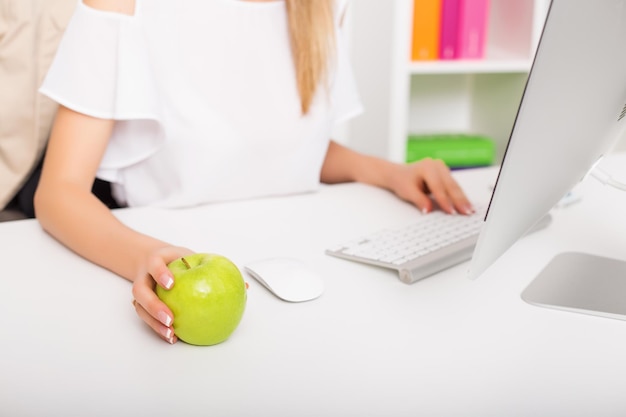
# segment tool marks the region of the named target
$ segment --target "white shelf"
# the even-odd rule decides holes
[[[490,59],[488,60],[440,61],[418,62],[412,62],[407,65],[408,74],[468,74],[491,73],[527,73],[532,65],[532,61],[525,59],[506,60]]]
[[[350,123],[349,145],[358,150],[397,161],[405,161],[406,137],[412,133],[433,133],[450,131],[480,133],[492,137],[496,142],[498,163],[502,156],[514,121],[549,5],[549,0],[491,0],[486,56],[483,60],[410,61],[413,0],[360,0],[352,2],[352,58],[359,87],[367,112]]]

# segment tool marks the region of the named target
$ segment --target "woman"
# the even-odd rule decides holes
[[[41,91],[60,103],[35,200],[36,214],[43,227],[57,239],[82,256],[132,281],[137,314],[164,340],[175,343],[172,312],[154,295],[155,284],[169,289],[175,283],[165,264],[192,251],[142,234],[125,226],[90,192],[95,176],[110,182],[119,205],[181,207],[219,201],[313,191],[322,183],[359,181],[388,189],[428,213],[433,207],[431,196],[445,212],[469,213],[473,208],[443,163],[428,159],[412,165],[401,165],[356,153],[329,139],[333,125],[357,114],[361,107],[351,74],[340,26],[346,1],[322,0],[176,0],[85,0],[79,3]]]

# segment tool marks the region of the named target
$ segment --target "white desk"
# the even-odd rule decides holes
[[[626,259],[626,195],[589,180],[580,186],[584,201],[554,213],[553,225],[520,241],[476,282],[465,279],[466,263],[410,286],[400,283],[395,272],[324,256],[325,247],[387,225],[402,224],[417,215],[413,208],[383,191],[356,184],[329,186],[314,194],[206,206],[187,210],[134,209],[117,211],[123,221],[142,231],[194,249],[224,254],[240,265],[253,259],[286,254],[303,259],[325,276],[326,292],[320,299],[298,305],[279,301],[250,277],[249,301],[241,325],[227,342],[211,347],[194,347],[181,342],[171,346],[158,339],[135,314],[131,304],[130,283],[75,256],[41,231],[37,222],[28,220],[0,224],[1,271],[0,276],[0,416],[429,416],[626,416],[626,322],[533,307],[520,300],[520,293],[552,255],[564,250],[581,250]],[[458,172],[458,177],[475,200],[488,198],[487,186],[496,173],[495,169]],[[626,173],[626,155],[611,161]]]

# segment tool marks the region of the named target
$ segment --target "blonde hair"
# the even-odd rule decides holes
[[[329,63],[334,47],[335,36],[334,31],[334,0],[286,0],[290,39],[295,66],[297,87],[300,95],[302,113],[306,114],[309,110],[316,91],[319,86],[327,81],[327,75]]]

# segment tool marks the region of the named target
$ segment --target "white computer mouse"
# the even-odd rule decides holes
[[[251,262],[244,266],[244,270],[279,298],[286,301],[293,302],[300,302],[312,300],[317,298],[323,293],[324,285],[322,278],[314,271],[303,262],[297,259],[282,257],[277,257]]]

